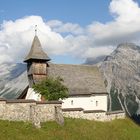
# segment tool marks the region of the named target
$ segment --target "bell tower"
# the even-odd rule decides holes
[[[48,57],[48,56],[43,50],[41,44],[37,35],[37,31],[35,28],[35,34],[32,44],[31,48],[28,55],[26,57],[24,61],[25,62],[27,63],[27,72],[29,84],[30,89],[34,84],[35,84],[39,82],[47,77],[47,68],[49,65],[48,66],[48,61],[52,60]]]

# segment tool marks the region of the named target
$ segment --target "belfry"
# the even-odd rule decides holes
[[[49,65],[48,66],[48,61],[50,61],[50,59],[47,54],[43,51],[41,44],[37,35],[36,34],[37,30],[35,28],[35,34],[32,44],[29,54],[27,55],[24,61],[25,62],[27,63],[27,72],[29,83],[29,87],[32,87],[32,85],[41,81],[41,80],[46,78],[47,74],[47,68]]]

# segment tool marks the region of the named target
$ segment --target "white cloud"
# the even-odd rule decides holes
[[[38,35],[42,45],[46,52],[50,55],[62,55],[66,54],[74,56],[76,58],[81,58],[83,61],[83,58],[91,57],[95,58],[103,55],[107,55],[113,51],[114,47],[120,43],[125,42],[129,42],[140,43],[139,39],[140,37],[140,7],[135,1],[131,0],[112,0],[109,6],[110,12],[113,17],[113,20],[106,23],[103,23],[96,21],[89,25],[85,29],[78,24],[74,23],[68,23],[70,22],[65,23],[59,20],[53,20],[45,22],[40,16],[30,16],[15,20],[16,21],[5,21],[1,24],[0,33],[0,63],[5,62],[9,62],[22,61],[29,50],[34,36],[34,26],[38,24]]]
[[[137,3],[132,0],[112,0],[112,2],[110,4],[110,13],[114,16],[114,20],[106,23],[106,24],[101,23],[99,22],[95,22],[92,24],[88,26],[88,30],[89,34],[94,37],[95,44],[98,45],[116,45],[123,42],[130,42],[128,41],[136,42],[138,41],[140,33],[140,27],[139,29],[140,21],[140,9]]]
[[[50,20],[52,21],[48,21],[47,24],[49,26],[53,29],[53,31],[60,33],[70,33],[76,35],[83,34],[84,33],[84,29],[78,24],[68,23],[64,23],[58,20]]]
[[[35,25],[38,25],[38,29],[37,33],[42,45],[42,46],[48,54],[49,55],[61,55],[70,54],[76,57],[77,57],[78,52],[82,51],[87,45],[87,37],[83,35],[77,35],[68,34],[64,37],[59,33],[55,31],[53,31],[53,27],[59,26],[60,29],[61,22],[57,21],[52,21],[45,23],[41,17],[39,16],[29,16],[13,21],[4,21],[2,25],[1,24],[0,37],[0,53],[1,51],[0,63],[7,62],[14,62],[23,61],[23,60],[29,51],[31,46],[32,41],[35,33],[34,32]],[[72,28],[70,27],[75,27],[75,25],[69,24],[70,30],[66,29],[64,30],[68,30],[63,32],[74,32]],[[68,24],[62,24],[62,28],[63,27]],[[83,57],[79,55],[78,57],[82,58]]]
[[[63,25],[62,21],[56,20],[51,20],[46,23],[49,27],[53,28],[62,26]]]
[[[99,47],[91,48],[91,47],[86,50],[84,55],[85,59],[87,56],[94,58],[101,56],[107,55],[111,53],[112,53],[113,47],[111,46],[105,46],[103,47]]]
[[[140,14],[140,10],[138,4],[139,3],[137,3],[132,0],[113,0],[110,4],[109,9],[110,7],[110,11],[113,15],[114,14],[116,20],[119,21],[126,23],[128,22],[129,23],[131,21],[135,21],[139,19],[137,19]]]
[[[9,57],[10,59],[11,57],[11,61],[19,61],[23,60],[25,56],[29,50],[31,46],[31,43],[33,39],[34,35],[34,28],[35,24],[37,24],[39,29],[38,30],[38,35],[41,41],[43,48],[46,49],[49,54],[61,54],[67,51],[67,47],[63,44],[65,44],[65,40],[64,39],[61,35],[57,33],[52,31],[50,27],[45,24],[41,17],[37,16],[28,16],[30,17],[25,17],[21,19],[19,19],[15,21],[4,21],[2,25],[1,24],[0,37],[0,49],[1,53],[0,62],[7,61]],[[8,56],[8,57],[6,61],[6,56]]]

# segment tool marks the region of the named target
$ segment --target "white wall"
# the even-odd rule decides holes
[[[63,101],[62,105],[62,109],[67,108],[83,108],[85,110],[102,110],[107,111],[107,95],[103,94],[99,94],[101,95],[86,96],[88,97],[83,96],[85,97],[70,97],[64,100],[61,101]],[[35,93],[32,88],[29,88],[26,96],[26,99],[33,99],[37,101],[40,101],[41,99],[41,98],[40,94]]]
[[[83,97],[70,97],[66,99],[63,100],[62,106],[63,110],[65,108],[83,108],[85,110],[102,110],[107,111],[107,95],[93,95],[95,96]]]
[[[36,101],[41,101],[41,95],[37,93],[32,89],[34,88],[28,88],[27,94],[25,98],[26,99],[32,99]]]

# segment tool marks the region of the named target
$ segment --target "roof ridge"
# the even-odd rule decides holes
[[[59,64],[55,63],[51,63],[49,64],[58,65],[62,65],[67,66],[65,65],[72,66],[77,66],[90,67],[99,67],[96,65],[87,65],[83,64],[85,65],[81,64],[61,64],[63,63]]]

